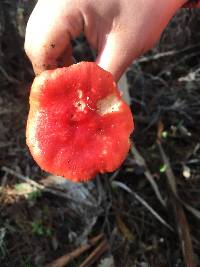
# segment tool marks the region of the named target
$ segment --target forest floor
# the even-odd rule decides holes
[[[25,1],[18,1],[19,6],[15,9],[12,1],[4,0],[0,5],[0,83],[1,87],[0,100],[0,244],[0,267],[36,267],[51,263],[48,267],[63,266],[76,267],[80,266],[117,267],[179,267],[186,266],[191,267],[200,266],[200,110],[200,10],[181,10],[172,21],[156,47],[133,63],[126,72],[127,81],[123,85],[129,89],[129,98],[135,121],[135,126],[130,153],[120,169],[113,173],[99,176],[91,183],[74,185],[60,178],[60,186],[55,187],[57,178],[41,171],[32,159],[25,142],[25,126],[29,107],[28,100],[33,74],[32,69],[23,50],[24,26],[31,8]],[[73,44],[76,61],[93,60],[93,54],[88,47],[84,38],[78,38]],[[52,262],[58,258],[60,259],[60,265]]]

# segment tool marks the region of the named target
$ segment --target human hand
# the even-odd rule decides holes
[[[164,29],[176,11],[188,1],[182,0],[164,0],[160,1],[154,0],[109,0],[105,1],[101,0],[58,0],[54,1],[44,0],[39,0],[29,19],[26,31],[25,46],[25,50],[33,65],[36,75],[46,69],[52,69],[57,67],[71,64],[71,50],[70,40],[76,37],[83,32],[91,46],[98,51],[96,63],[113,74],[116,81],[118,80],[125,70],[132,62],[137,57],[151,48],[159,38]]]

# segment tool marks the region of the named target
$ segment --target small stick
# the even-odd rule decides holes
[[[134,156],[136,161],[139,166],[143,166],[145,169],[144,174],[147,179],[151,185],[158,199],[163,206],[166,207],[166,203],[162,196],[156,183],[155,180],[152,175],[145,161],[145,160],[133,144],[131,147],[131,151]]]
[[[4,79],[5,77],[7,81],[11,83],[17,84],[21,83],[15,78],[10,76],[1,65],[0,67],[0,71],[4,77]]]
[[[71,252],[65,255],[64,255],[50,263],[45,265],[45,267],[61,267],[65,266],[69,263],[74,259],[79,256],[86,251],[95,245],[98,241],[102,239],[103,235],[104,234],[101,234],[89,240],[88,243],[83,245]]]
[[[170,162],[163,148],[160,140],[158,138],[157,142],[160,152],[163,161],[167,168],[166,171],[166,175],[170,189],[171,189],[171,198],[173,203],[175,215],[176,218],[179,237],[182,249],[182,251],[186,267],[196,267],[196,264],[194,260],[194,252],[192,242],[189,225],[183,208],[183,204],[178,195],[176,183],[176,178],[171,167]]]
[[[135,199],[139,202],[161,223],[171,231],[174,232],[173,228],[154,210],[146,201],[135,192],[129,188],[129,187],[122,183],[118,181],[113,181],[112,184],[114,186],[120,187],[121,188],[129,193],[134,196]]]
[[[144,56],[136,60],[137,63],[144,63],[154,60],[158,60],[165,57],[176,56],[174,55],[180,54],[186,52],[191,49],[198,48],[200,45],[200,43],[197,44],[188,46],[186,48],[179,50],[173,50],[160,53],[156,53],[156,54],[149,56],[144,57],[146,56]]]
[[[33,180],[28,177],[25,176],[21,174],[16,172],[13,170],[9,168],[4,166],[3,168],[2,166],[2,170],[9,174],[10,174],[27,183],[39,190],[50,193],[54,195],[59,196],[66,199],[69,199],[68,195],[57,190],[54,190],[50,188],[43,186],[45,185],[40,184]]]
[[[75,203],[80,203],[80,202],[70,197],[65,193],[55,189],[47,187],[41,184],[40,184],[33,180],[28,177],[25,176],[9,168],[4,166],[3,168],[2,166],[2,170],[8,174],[12,175],[25,182],[29,184],[33,187],[44,192],[51,193],[53,195],[58,196],[56,197],[61,197],[70,201],[73,201]],[[89,205],[85,203],[81,203],[83,205],[87,206]]]
[[[99,259],[102,254],[108,250],[108,243],[106,239],[104,239],[92,252],[80,266],[81,267],[89,267],[93,264]]]
[[[194,260],[194,254],[192,242],[189,225],[186,217],[185,212],[182,205],[181,204],[176,198],[172,197],[173,199],[174,208],[175,212],[176,219],[180,242],[181,243],[182,251],[186,267],[196,267],[196,264]]]

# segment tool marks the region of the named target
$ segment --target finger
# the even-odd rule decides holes
[[[55,1],[39,0],[29,19],[26,30],[25,45],[25,50],[28,56],[32,63],[36,75],[46,69],[51,69],[55,68],[59,66],[69,65],[72,63],[71,56],[72,52],[70,43],[71,39],[79,35],[82,30],[83,25],[82,18],[75,0],[73,1],[63,1],[59,0]]]
[[[126,69],[138,55],[142,53],[142,50],[138,51],[135,49],[133,49],[134,45],[132,36],[128,37],[128,35],[121,33],[110,33],[107,38],[104,42],[101,48],[98,53],[98,58],[97,56],[96,62],[99,66],[112,73],[114,77],[115,80],[118,81],[123,73]]]
[[[139,56],[153,47],[158,40],[161,34],[176,11],[182,4],[183,0],[176,1],[172,0],[168,0],[161,3],[158,9],[157,6],[157,1],[152,1],[152,3],[148,5],[141,4],[141,1],[135,1],[134,5],[132,6],[135,11],[133,16],[129,1],[125,1],[126,5],[123,13],[119,20],[115,20],[114,26],[106,35],[106,37],[98,50],[98,56],[96,62],[103,68],[111,72],[117,82],[128,66]]]

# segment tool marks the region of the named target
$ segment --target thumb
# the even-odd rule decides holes
[[[99,66],[113,74],[115,81],[118,81],[126,69],[138,55],[142,53],[142,51],[137,51],[136,46],[135,47],[132,37],[130,41],[130,38],[127,33],[115,32],[109,34],[102,44],[99,50],[98,55],[96,62]]]

